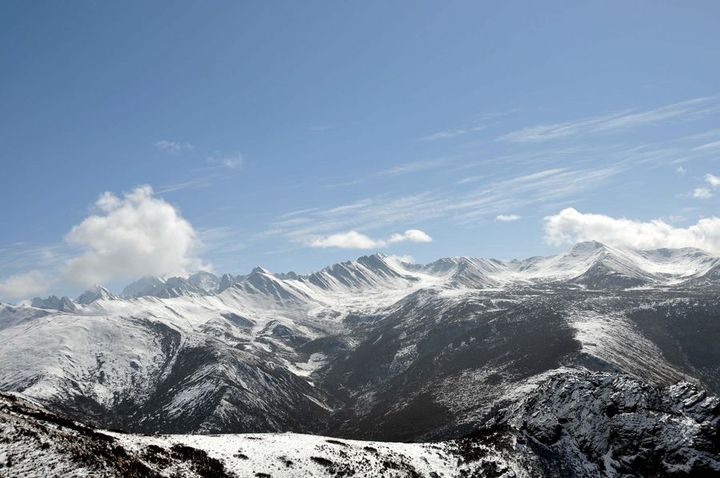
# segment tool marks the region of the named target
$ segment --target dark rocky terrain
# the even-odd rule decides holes
[[[200,436],[138,436],[99,431],[57,415],[13,395],[0,395],[0,475],[9,477],[34,476],[119,476],[128,477],[193,476],[207,477],[270,476],[372,476],[422,477],[461,476],[519,477],[526,476],[590,477],[601,476],[650,476],[663,477],[716,476],[720,473],[720,400],[685,382],[665,388],[650,386],[630,377],[604,372],[567,372],[544,380],[530,393],[497,409],[471,432],[457,439],[421,444],[406,444],[348,441],[303,435],[212,435],[202,440]],[[432,453],[435,460],[431,464],[426,456]]]

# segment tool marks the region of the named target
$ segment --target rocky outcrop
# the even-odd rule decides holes
[[[64,296],[60,298],[54,295],[52,295],[44,299],[37,297],[33,299],[31,305],[37,308],[56,310],[64,312],[71,312],[76,310],[76,307],[72,300]]]
[[[654,387],[627,376],[604,373],[585,373],[573,372],[556,376],[543,383],[525,399],[503,411],[501,420],[511,425],[521,445],[518,452],[525,448],[540,461],[547,475],[572,477],[593,476],[720,476],[720,399],[708,394],[690,383],[681,383],[668,387]]]

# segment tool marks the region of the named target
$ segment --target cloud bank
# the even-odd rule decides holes
[[[23,299],[33,295],[39,294],[44,292],[48,289],[49,285],[47,278],[41,272],[32,270],[28,272],[11,276],[0,282],[0,297],[5,297],[11,299]]]
[[[431,242],[432,238],[426,233],[417,229],[411,229],[401,233],[397,233],[393,234],[386,239],[373,239],[366,235],[353,230],[343,233],[339,233],[314,239],[309,242],[310,247],[323,248],[365,249],[381,248],[391,244],[403,242],[409,242],[424,243]]]
[[[554,215],[545,217],[544,229],[546,242],[555,245],[571,244],[582,241],[595,240],[615,246],[639,249],[673,248],[692,247],[703,249],[712,253],[720,254],[720,218],[716,217],[700,219],[696,224],[685,227],[675,227],[659,219],[646,222],[623,218],[614,218],[606,215],[582,213],[573,208],[567,208]]]
[[[65,238],[68,243],[81,247],[85,251],[66,262],[64,275],[77,283],[86,285],[119,279],[128,279],[151,275],[181,274],[187,271],[202,268],[202,262],[193,254],[198,242],[196,232],[171,204],[154,196],[151,186],[141,186],[121,197],[108,192],[102,194],[95,203],[99,211],[72,228]]]

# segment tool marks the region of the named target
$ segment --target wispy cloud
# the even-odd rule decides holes
[[[223,155],[214,155],[207,158],[208,163],[212,164],[229,169],[237,169],[241,167],[244,162],[244,156],[240,153],[233,153],[235,154]]]
[[[64,245],[42,245],[27,243],[15,243],[0,247],[0,272],[11,273],[11,274],[23,269],[42,269],[56,266],[68,258],[70,253]]]
[[[420,141],[431,141],[448,139],[481,131],[497,123],[498,119],[518,111],[514,109],[498,113],[485,114],[475,118],[475,122],[470,125],[457,128],[451,128],[438,131],[427,135],[420,138]]]
[[[463,135],[474,132],[482,131],[488,127],[487,125],[479,125],[473,127],[438,131],[429,135],[420,138],[421,141],[427,141],[440,140],[447,139]]]
[[[714,196],[714,192],[720,185],[720,177],[714,175],[710,173],[708,173],[704,176],[704,180],[707,186],[701,186],[694,189],[692,193],[692,196],[697,199],[708,199]]]
[[[192,189],[196,189],[205,187],[209,187],[212,183],[211,181],[214,176],[207,176],[199,178],[181,182],[170,184],[162,186],[157,189],[156,193],[161,194],[183,190]]]
[[[458,159],[454,157],[443,157],[443,158],[419,160],[402,163],[373,173],[370,173],[365,176],[346,181],[334,183],[326,186],[332,188],[349,186],[358,184],[375,179],[382,178],[387,178],[422,172],[441,168],[454,162]]]
[[[457,181],[457,184],[466,184],[474,182],[477,182],[487,178],[487,175],[473,175],[475,176],[471,176],[465,177]]]
[[[158,150],[163,151],[169,153],[178,153],[184,151],[189,151],[194,149],[194,146],[192,144],[185,142],[181,142],[166,140],[160,140],[154,143],[154,145]]]
[[[19,242],[0,246],[0,300],[7,299],[28,299],[46,292],[57,283],[55,279],[59,276],[59,271],[67,260],[72,257],[73,252],[69,246],[63,244],[43,245]]]
[[[364,234],[353,230],[342,233],[337,233],[322,237],[310,239],[307,243],[310,247],[321,248],[365,249],[372,249],[385,247],[389,245],[404,242],[410,242],[423,243],[432,242],[432,238],[426,232],[416,229],[410,229],[402,233],[395,233],[391,235],[386,239],[374,239]]]
[[[695,151],[720,151],[720,141],[714,141],[712,142],[706,143],[698,146],[693,149]]]
[[[686,120],[700,117],[704,115],[720,111],[720,107],[713,97],[702,97],[676,103],[652,109],[641,111],[628,110],[608,115],[588,118],[573,121],[532,126],[500,136],[497,140],[516,143],[539,142],[580,135],[604,133],[629,129],[670,120]]]
[[[376,177],[394,176],[408,174],[435,169],[445,166],[455,160],[452,158],[438,158],[440,159],[422,160],[403,163],[384,170],[382,170],[375,174]]]
[[[500,214],[495,217],[496,222],[497,221],[502,222],[512,222],[517,221],[521,219],[521,216],[520,216],[516,214]]]
[[[231,227],[221,226],[202,229],[198,229],[198,237],[201,243],[200,252],[216,255],[225,254],[233,254],[248,248],[244,241],[244,237],[241,231]]]
[[[704,187],[698,187],[693,190],[692,196],[697,199],[708,199],[712,197],[713,195],[712,191],[708,188]]]
[[[41,272],[36,270],[11,276],[1,281],[0,282],[0,297],[5,297],[11,299],[28,299],[44,292],[49,288],[50,283],[46,276]]]
[[[621,166],[613,165],[601,168],[585,169],[551,168],[524,175],[484,183],[467,192],[454,189],[425,191],[400,197],[384,194],[365,198],[328,209],[317,209],[289,216],[279,217],[262,233],[256,238],[283,237],[292,242],[306,244],[318,238],[334,234],[338,231],[368,231],[396,226],[400,224],[418,224],[429,219],[448,218],[457,224],[471,223],[483,218],[492,218],[509,210],[516,210],[531,204],[535,206],[575,197],[582,192],[597,186],[607,179],[623,171]]]

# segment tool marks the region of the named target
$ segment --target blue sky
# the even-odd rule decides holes
[[[643,237],[649,224],[665,224],[651,244],[696,245],[713,250],[720,170],[720,35],[718,2],[469,2],[189,2],[8,2],[0,4],[0,140],[2,224],[0,231],[0,299],[13,300],[48,292],[75,293],[95,279],[116,287],[135,275],[153,272],[172,273],[199,267],[241,273],[259,263],[272,270],[305,272],[376,250],[413,257],[421,262],[452,255],[512,257],[554,253],[573,240],[591,237],[642,246],[646,243],[619,235],[626,217]],[[561,230],[548,230],[550,219],[569,207],[581,214],[560,216]],[[133,251],[156,248],[165,256],[157,263]],[[107,191],[116,200],[104,209],[97,201]],[[171,215],[155,225],[154,206]],[[181,246],[165,244],[179,233]],[[86,221],[100,220],[100,233]],[[127,219],[143,209],[143,220]]]

